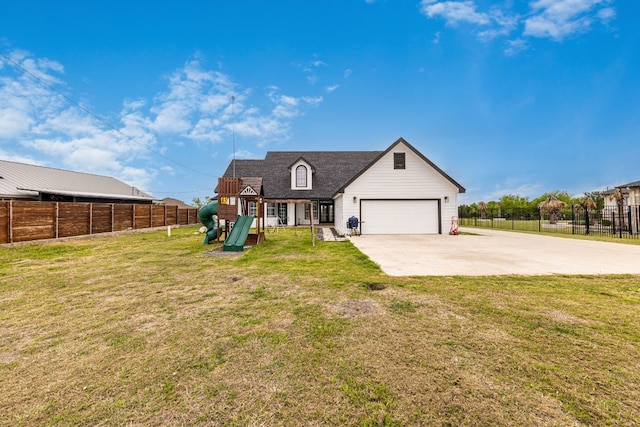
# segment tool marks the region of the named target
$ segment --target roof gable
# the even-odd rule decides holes
[[[315,173],[315,169],[313,165],[302,156],[301,156],[293,162],[288,168],[290,170],[296,165],[300,163],[303,163],[309,166],[314,173]]]
[[[261,176],[263,188],[264,197],[273,199],[330,198],[342,185],[379,155],[380,151],[339,151],[335,152],[323,151],[291,152],[280,152],[272,151],[267,153],[264,160],[236,160],[235,170],[238,177],[255,176]],[[315,172],[313,180],[313,188],[307,190],[291,189],[290,167],[301,159],[311,166]],[[231,163],[223,176],[228,177],[233,176],[233,169]]]
[[[262,177],[263,194],[265,198],[270,199],[331,198],[340,193],[350,184],[384,156],[400,144],[404,145],[438,173],[455,186],[461,194],[466,191],[463,187],[401,137],[384,151],[294,151],[290,152],[276,151],[267,152],[264,160],[236,160],[229,164],[223,176],[228,177],[233,177],[233,162],[235,162],[235,177]],[[301,160],[312,166],[314,171],[313,188],[308,190],[291,189],[291,181],[290,168]]]
[[[393,143],[389,148],[383,152],[375,159],[355,175],[338,190],[336,194],[344,192],[344,189],[352,183],[368,170],[383,157],[395,149],[398,145],[403,144],[437,172],[450,182],[457,187],[460,193],[465,193],[467,190],[458,183],[419,151],[405,140],[405,139],[401,137]]]

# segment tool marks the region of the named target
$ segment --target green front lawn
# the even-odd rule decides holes
[[[348,242],[318,242],[312,247],[309,232],[297,237],[290,229],[267,235],[267,242],[242,253],[219,253],[217,244],[205,247],[195,226],[164,231],[0,248],[0,425],[89,425],[292,425],[401,425],[639,425],[640,413],[640,276],[389,277]]]

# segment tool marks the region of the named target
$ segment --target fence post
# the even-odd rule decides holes
[[[55,207],[55,238],[58,239],[59,235],[59,202],[56,202]]]
[[[12,224],[13,216],[13,200],[9,200],[9,208],[8,229],[8,238],[9,242],[7,243],[13,243],[13,222]]]
[[[588,208],[585,207],[585,227],[586,235],[590,235],[589,234],[590,221]]]
[[[619,204],[618,207],[618,212],[620,220],[619,229],[619,238],[623,238],[622,237],[623,219],[622,208]]]

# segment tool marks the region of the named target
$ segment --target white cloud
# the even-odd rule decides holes
[[[545,38],[560,41],[570,36],[590,31],[597,22],[605,24],[615,18],[616,12],[614,8],[609,6],[614,0],[536,0],[529,3],[529,10],[524,13],[517,13],[512,10],[513,2],[506,2],[502,6],[494,5],[487,11],[479,11],[475,0],[450,0],[446,1],[430,0],[421,0],[421,12],[426,16],[433,19],[438,18],[444,19],[447,25],[455,25],[461,23],[466,23],[481,28],[475,33],[481,40],[489,40],[501,37],[510,37],[515,32],[521,31],[505,50],[505,54],[513,55],[527,48],[528,44],[523,41],[528,37]]]
[[[603,8],[598,11],[598,17],[603,23],[607,23],[614,18],[615,18],[616,14],[616,13],[615,9],[611,8]]]
[[[498,200],[507,195],[516,195],[525,198],[534,198],[545,192],[544,187],[541,183],[529,184],[521,184],[519,185],[513,182],[505,184],[507,185],[497,186],[492,191],[487,193],[482,196],[482,200],[490,201],[491,200]]]
[[[422,0],[422,10],[429,18],[437,17],[441,17],[445,19],[449,25],[454,25],[460,22],[467,22],[482,25],[486,25],[492,22],[488,14],[476,12],[476,7],[473,1],[449,1],[435,2],[432,0]]]
[[[319,78],[317,74],[317,69],[322,67],[326,67],[329,65],[327,63],[321,60],[315,58],[308,61],[297,61],[292,64],[295,68],[301,69],[305,76],[305,79],[312,85],[318,84]]]
[[[515,55],[528,48],[528,41],[521,39],[517,39],[515,40],[511,40],[507,41],[507,46],[504,50],[504,52],[507,56],[511,56]]]
[[[327,86],[325,89],[327,93],[332,93],[339,88],[339,85],[337,84],[335,85]]]
[[[24,156],[20,154],[11,153],[0,149],[0,159],[8,161],[38,165],[46,166],[45,162],[42,161],[29,156]]]
[[[60,86],[60,79],[53,74],[64,70],[61,66],[53,61],[45,59],[37,61],[30,57],[26,51],[15,51],[8,54],[9,61],[5,65],[0,76],[0,144],[5,139],[16,138],[28,131],[36,122],[36,118],[45,120],[61,108],[63,99],[60,95],[52,91],[37,81],[39,79],[52,86]],[[23,72],[22,69],[29,71]]]
[[[173,149],[186,145],[189,141],[201,144],[214,144],[227,139],[233,131],[247,143],[261,147],[270,142],[287,140],[294,120],[322,102],[322,96],[292,96],[272,87],[267,88],[266,96],[258,96],[256,91],[242,87],[229,76],[219,72],[205,69],[198,58],[188,61],[185,65],[168,76],[166,89],[149,101],[144,99],[123,100],[118,123],[109,123],[86,111],[92,107],[80,108],[58,93],[68,90],[63,78],[64,66],[45,58],[37,58],[25,51],[14,51],[7,55],[29,73],[7,62],[2,62],[0,69],[0,153],[3,158],[30,161],[45,156],[52,163],[57,163],[74,170],[110,175],[143,189],[151,183],[158,170],[165,168]],[[310,66],[317,67],[326,65],[321,61],[314,61]],[[148,169],[139,165],[148,163],[150,159],[154,163]],[[231,103],[231,95],[235,95],[235,103]],[[44,86],[38,79],[47,82]]]
[[[531,3],[531,10],[535,15],[525,20],[525,24],[524,35],[528,35],[541,38],[548,37],[556,40],[560,40],[573,34],[584,32],[590,29],[595,19],[609,19],[616,14],[613,8],[597,9],[597,6],[609,3],[609,0],[539,0]]]
[[[257,156],[255,154],[248,150],[240,149],[242,150],[237,150],[235,153],[235,158],[238,159],[255,159]],[[228,160],[232,160],[234,155],[234,153],[232,153],[228,156]]]
[[[0,107],[0,139],[16,137],[26,132],[33,123],[33,121],[26,110],[26,109],[14,103],[14,105],[7,106],[7,105]],[[5,102],[0,101],[0,103],[7,104],[8,99],[4,99]]]
[[[316,107],[323,102],[324,98],[321,96],[317,96],[319,97],[303,97],[302,99],[306,104],[307,105],[311,107]]]

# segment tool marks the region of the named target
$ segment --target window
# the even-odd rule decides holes
[[[405,153],[394,153],[394,169],[404,169],[406,168],[405,159]]]
[[[278,215],[283,224],[287,224],[287,218],[288,212],[287,214],[288,207],[286,203],[279,203],[278,206]]]
[[[296,169],[296,187],[307,187],[307,169],[304,165],[299,165]]]
[[[276,215],[276,204],[272,203],[268,203],[267,206],[267,216],[270,217],[275,217]]]
[[[318,204],[317,200],[312,202],[313,210],[313,216],[314,220],[318,220]],[[305,215],[304,216],[305,220],[310,220],[308,205],[306,203],[304,206]]]
[[[248,204],[248,215],[251,216],[255,217],[257,213],[257,205],[255,201],[250,201]]]

